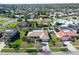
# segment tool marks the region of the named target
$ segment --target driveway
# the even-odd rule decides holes
[[[64,42],[64,43],[67,47],[69,51],[73,52],[77,52],[78,50],[68,41]]]
[[[0,42],[0,51],[4,48],[5,44],[4,42]]]
[[[48,43],[49,42],[42,42],[43,45],[42,46],[43,51],[50,51],[50,49]]]

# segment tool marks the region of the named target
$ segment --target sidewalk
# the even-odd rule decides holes
[[[4,48],[5,44],[4,42],[0,42],[0,51]]]

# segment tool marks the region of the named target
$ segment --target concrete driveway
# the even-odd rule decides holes
[[[43,51],[51,51],[49,47],[48,42],[43,42],[41,43],[45,45],[42,46]]]
[[[73,52],[77,52],[78,50],[68,41],[64,42],[64,43],[67,47],[69,51]]]
[[[4,42],[0,42],[0,51],[3,49],[6,44]]]

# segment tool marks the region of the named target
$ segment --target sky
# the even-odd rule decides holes
[[[0,4],[39,4],[52,3],[79,3],[79,0],[0,0]]]

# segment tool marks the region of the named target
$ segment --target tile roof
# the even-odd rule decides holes
[[[39,39],[45,40],[49,39],[49,38],[48,34],[46,30],[34,30],[30,32],[26,35],[30,37],[33,36],[39,36],[41,38]]]
[[[76,36],[78,34],[74,31],[67,31],[61,30],[58,32],[56,32],[56,35],[60,38],[62,38],[66,36]]]

